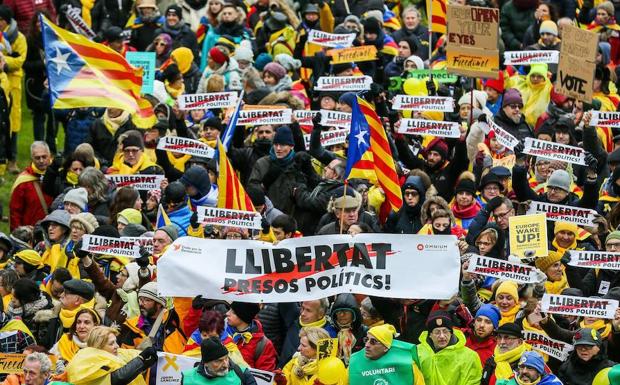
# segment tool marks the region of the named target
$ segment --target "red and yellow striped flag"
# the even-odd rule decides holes
[[[431,0],[427,2],[427,12],[429,19],[429,30],[432,32],[444,34],[446,33],[446,23],[447,15],[446,0]]]
[[[70,32],[55,25],[45,17],[41,16],[42,31],[52,106],[60,109],[84,107],[108,107],[117,108],[133,112],[139,111],[140,90],[142,85],[142,69],[131,66],[124,57],[109,47],[91,41],[81,35]]]
[[[230,163],[226,154],[226,150],[220,141],[218,139],[219,167],[219,173],[217,183],[219,189],[217,207],[222,208],[246,211],[255,211],[253,204],[239,180],[235,171]]]

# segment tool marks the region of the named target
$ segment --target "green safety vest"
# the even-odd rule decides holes
[[[241,385],[241,381],[233,369],[231,368],[226,376],[213,378],[208,378],[198,373],[198,368],[194,368],[183,372],[183,377],[182,384],[185,385]]]
[[[349,370],[349,383],[357,385],[410,385],[414,383],[414,376],[412,366],[414,362],[418,362],[416,346],[402,341],[394,340],[390,349],[383,356],[376,360],[366,359],[364,350],[359,351],[351,355]]]

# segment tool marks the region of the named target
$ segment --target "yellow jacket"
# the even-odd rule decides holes
[[[5,49],[1,51],[4,56],[8,68],[7,75],[12,88],[21,88],[21,80],[23,76],[23,65],[26,59],[27,49],[27,41],[24,35],[20,32],[18,32],[17,37],[11,45],[11,47],[13,54],[9,55]]]
[[[305,374],[303,377],[299,377],[294,373],[293,368],[297,363],[299,353],[296,353],[292,359],[286,364],[282,370],[283,375],[287,381],[287,385],[314,385],[317,378],[318,366],[316,361],[304,365],[303,369]],[[348,385],[348,372],[345,370],[340,377],[340,381],[336,385]]]
[[[103,350],[90,347],[88,347],[78,351],[70,362],[66,368],[69,383],[76,385],[110,385],[111,381],[111,373],[119,369],[128,363],[132,359],[138,356],[139,350],[118,349],[118,353],[116,356]],[[146,385],[144,378],[140,374],[128,385]]]

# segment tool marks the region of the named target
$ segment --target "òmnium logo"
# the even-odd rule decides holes
[[[417,245],[417,249],[420,251],[426,250],[427,251],[445,251],[448,249],[448,245],[444,244],[423,244],[421,243]]]

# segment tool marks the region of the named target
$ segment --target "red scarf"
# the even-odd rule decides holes
[[[455,217],[461,219],[469,219],[475,217],[481,209],[481,206],[478,201],[474,199],[474,203],[467,207],[462,209],[458,207],[457,203],[455,202],[451,205],[451,209],[453,212]]]

